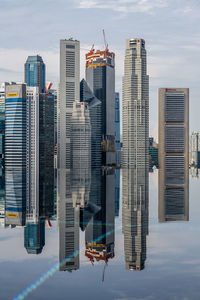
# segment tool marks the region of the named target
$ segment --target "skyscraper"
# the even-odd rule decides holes
[[[126,43],[125,65],[123,81],[123,99],[122,103],[123,125],[123,156],[122,158],[123,168],[138,168],[142,167],[146,174],[149,167],[149,78],[147,74],[147,65],[146,58],[145,41],[142,39],[128,39]],[[148,177],[147,174],[143,176]]]
[[[112,51],[111,53],[107,48],[103,51],[97,50],[96,52],[93,48],[86,56],[86,80],[89,87],[93,93],[101,102],[101,111],[102,109],[101,117],[101,121],[102,155],[102,165],[115,164],[115,55]]]
[[[121,150],[120,133],[120,102],[119,93],[115,93],[115,144],[116,160],[116,164],[119,166],[121,163]]]
[[[87,104],[83,102],[74,102],[73,106],[73,110],[71,120],[70,146],[71,150],[70,149],[71,159],[71,167],[77,169],[90,169],[91,163],[91,131],[90,118],[88,104]]]
[[[25,84],[26,82],[27,86],[31,86],[35,87],[38,86],[39,88],[39,92],[41,93],[45,93],[45,65],[41,56],[37,55],[35,56],[28,56],[27,60],[24,67],[25,69]]]
[[[189,218],[189,89],[185,88],[175,88],[171,89],[167,88],[160,88],[159,91],[159,222],[172,221],[187,221]]]
[[[39,184],[40,206],[40,216],[49,217],[54,214],[54,95],[50,93],[43,93],[39,95]]]
[[[70,39],[68,40],[60,40],[60,81],[59,85],[58,106],[58,168],[70,168],[70,123],[72,114],[73,106],[74,101],[80,101],[80,45],[79,41]]]
[[[6,86],[6,109],[5,116],[6,114],[5,131],[5,158],[6,198],[6,225],[19,225],[23,226],[25,223],[26,201],[26,84],[11,84]]]

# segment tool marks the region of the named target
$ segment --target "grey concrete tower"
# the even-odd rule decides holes
[[[60,81],[59,85],[58,106],[58,168],[70,168],[70,122],[72,114],[73,106],[74,101],[80,101],[80,45],[79,41],[70,39],[68,40],[60,40]]]
[[[123,127],[123,147],[122,164],[123,168],[138,168],[142,167],[148,173],[149,161],[149,120],[149,78],[147,74],[146,52],[145,47],[145,41],[142,39],[128,39],[126,44],[125,64],[123,82],[123,99],[122,103]]]
[[[160,88],[159,91],[159,222],[174,221],[187,221],[189,218],[189,89],[185,88],[175,88],[171,89],[167,88]]]

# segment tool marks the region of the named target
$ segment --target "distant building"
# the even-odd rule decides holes
[[[68,40],[60,40],[60,81],[59,86],[58,109],[58,164],[58,168],[70,168],[70,125],[74,101],[80,102],[80,45],[79,41],[70,39]]]
[[[121,164],[121,150],[120,133],[120,104],[119,93],[115,93],[115,143],[116,161],[116,165],[120,166]]]
[[[101,144],[102,140],[102,130],[101,128],[102,124],[101,120],[102,120],[101,114],[102,114],[101,104],[102,105],[101,101],[96,98],[89,87],[87,83],[83,78],[80,84],[80,101],[88,104],[90,114],[91,134],[91,167],[94,168],[99,168],[101,167],[102,159],[102,148]]]
[[[102,51],[93,49],[86,55],[86,81],[90,89],[97,99],[101,101],[101,131],[102,153],[102,165],[110,165],[115,164],[115,54],[107,49]]]
[[[190,138],[190,165],[200,168],[200,132],[192,132],[192,134]]]
[[[88,104],[87,104],[83,102],[74,102],[73,107],[72,115],[71,119],[70,138],[71,145],[70,143],[71,164],[71,168],[76,169],[90,169],[91,163],[91,133],[90,116],[89,111]]]
[[[151,137],[149,139],[149,165],[150,169],[154,167],[158,168],[158,145],[155,141],[154,143],[154,139],[155,138]]]
[[[160,88],[159,91],[159,222],[176,221],[189,221],[189,89],[185,88],[176,88],[172,89],[166,88]]]
[[[45,219],[41,218],[39,218],[37,222],[32,222],[28,221],[24,229],[24,246],[29,254],[40,254],[45,244]]]
[[[5,184],[6,194],[6,224],[16,226],[25,226],[26,200],[26,84],[11,84],[6,86],[6,101],[5,99],[6,106],[5,117],[6,115],[5,128],[5,178],[6,186]]]
[[[37,87],[38,85],[39,89],[40,94],[41,93],[45,93],[45,65],[41,56],[37,55],[35,56],[28,56],[27,60],[25,64],[25,82],[27,85],[28,86]]]

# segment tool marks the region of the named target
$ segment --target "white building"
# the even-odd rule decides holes
[[[79,41],[70,39],[68,40],[60,40],[60,78],[58,100],[58,157],[58,168],[70,168],[70,122],[72,114],[74,100],[80,102],[80,45]]]

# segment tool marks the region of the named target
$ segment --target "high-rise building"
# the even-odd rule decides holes
[[[160,88],[159,91],[159,222],[174,221],[187,221],[189,218],[189,89],[185,88],[175,88],[171,89],[167,88]]]
[[[123,151],[122,160],[123,168],[138,168],[142,167],[145,171],[149,169],[149,78],[147,74],[147,67],[146,56],[145,41],[142,39],[128,39],[126,43],[125,65],[124,69],[123,86],[123,99],[122,103],[123,125]]]
[[[101,144],[102,140],[101,123],[102,118],[101,117],[102,112],[101,105],[102,105],[101,101],[96,98],[89,87],[87,83],[83,78],[80,84],[80,101],[88,104],[90,114],[91,134],[91,167],[94,168],[99,168],[101,167],[102,159],[102,148]]]
[[[115,163],[115,54],[107,49],[102,51],[92,49],[86,56],[86,81],[89,87],[93,93],[101,102],[101,119],[102,117],[101,124],[102,151],[102,165],[110,165]]]
[[[88,104],[87,104],[83,102],[74,102],[71,120],[70,138],[70,142],[71,168],[76,169],[90,169],[91,165],[91,131],[90,118]]]
[[[118,167],[121,163],[121,150],[120,133],[120,102],[119,93],[115,93],[115,143],[116,161],[116,165],[118,165]]]
[[[124,249],[125,257],[126,269],[139,271],[144,269],[145,265],[146,255],[146,238],[148,234],[148,224],[149,192],[148,182],[146,180],[144,176],[145,170],[144,171],[145,165],[141,169],[131,168],[122,170],[122,225],[124,237]]]
[[[24,66],[25,72],[25,82],[27,85],[28,86],[32,86],[34,87],[38,86],[39,88],[39,92],[41,93],[45,93],[45,65],[41,56],[37,55],[35,56],[28,56],[27,60]]]
[[[190,138],[190,164],[193,166],[200,168],[200,132],[192,132],[192,134]]]
[[[80,101],[80,45],[79,41],[70,39],[68,40],[60,40],[60,81],[59,85],[58,106],[58,163],[58,168],[70,168],[70,125],[74,101]]]
[[[5,129],[5,179],[6,183],[5,187],[6,191],[6,224],[15,226],[16,225],[22,226],[25,224],[26,202],[26,84],[11,84],[6,86],[6,94]]]
[[[40,254],[45,244],[45,220],[44,218],[40,218],[36,221],[38,222],[30,222],[30,219],[27,223],[26,221],[26,225],[24,229],[24,246],[29,254]]]
[[[43,93],[39,95],[39,187],[40,209],[40,216],[47,217],[51,217],[54,213],[54,95],[50,93]]]

